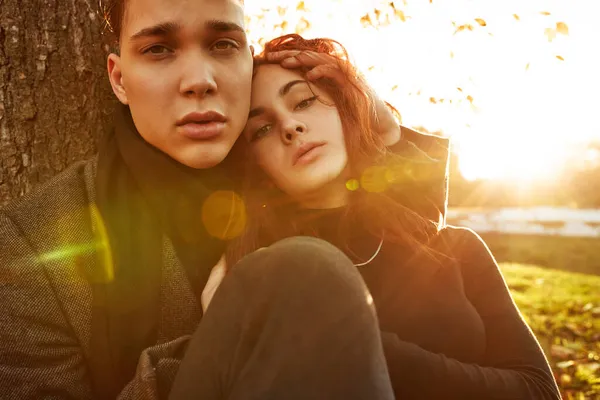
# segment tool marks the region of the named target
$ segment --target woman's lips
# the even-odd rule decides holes
[[[325,143],[309,143],[301,145],[296,152],[294,156],[293,165],[305,165],[315,160],[320,154]]]

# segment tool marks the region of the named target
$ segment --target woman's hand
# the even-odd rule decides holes
[[[226,264],[225,255],[223,255],[217,264],[212,269],[207,282],[203,291],[201,295],[201,304],[203,313],[205,313],[216,291],[220,285],[226,273]]]
[[[386,146],[390,146],[396,144],[400,138],[400,127],[390,107],[377,95],[373,89],[361,80],[350,82],[347,75],[340,67],[335,57],[326,54],[309,51],[288,50],[286,51],[272,52],[267,55],[268,60],[274,62],[279,62],[282,67],[291,69],[300,68],[309,68],[305,75],[306,79],[313,82],[321,78],[329,78],[339,85],[350,84],[357,84],[366,94],[372,98],[375,108],[375,114],[372,121],[376,131],[382,138]]]

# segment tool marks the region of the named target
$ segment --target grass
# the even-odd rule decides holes
[[[501,268],[516,303],[541,344],[549,360],[565,400],[600,399],[600,276],[595,276],[556,270],[521,264],[502,263]]]
[[[498,262],[504,262],[528,264],[549,268],[589,274],[600,275],[600,238],[584,238],[530,235],[524,235],[493,233],[481,233],[482,237],[490,248]]]

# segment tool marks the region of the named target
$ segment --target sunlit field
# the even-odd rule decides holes
[[[512,294],[524,317],[538,338],[548,357],[565,400],[596,399],[600,398],[600,277],[566,272],[541,269],[535,266],[518,264],[502,264],[501,266]]]

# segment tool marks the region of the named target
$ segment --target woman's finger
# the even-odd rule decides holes
[[[325,64],[315,67],[306,73],[306,78],[312,81],[317,80],[321,78],[328,78],[334,80],[338,84],[343,84],[345,81],[345,77],[344,75],[337,65]]]
[[[290,57],[294,57],[302,52],[299,50],[284,50],[282,51],[272,52],[267,54],[267,58],[269,61],[273,61],[277,62]]]

